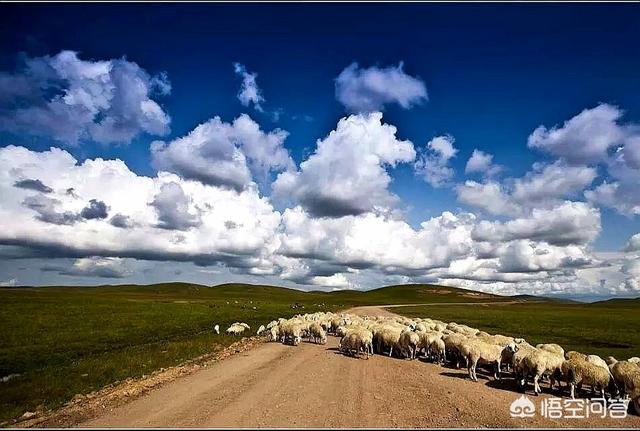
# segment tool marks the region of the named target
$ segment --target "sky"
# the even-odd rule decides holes
[[[428,282],[503,294],[529,294],[583,298],[640,295],[640,139],[640,14],[636,4],[208,4],[3,4],[0,25],[0,285],[83,285],[182,281],[209,284],[236,282],[274,284],[302,289],[370,289],[390,284]]]

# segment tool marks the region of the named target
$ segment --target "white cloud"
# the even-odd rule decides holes
[[[151,148],[153,166],[157,169],[178,173],[182,178],[197,180],[210,185],[228,187],[240,191],[252,184],[252,174],[265,182],[269,173],[292,168],[293,162],[284,146],[284,141],[288,135],[286,131],[279,129],[266,133],[261,130],[258,124],[246,114],[242,114],[231,123],[226,123],[216,117],[198,126],[187,135],[167,143],[159,141],[152,143]]]
[[[5,287],[16,286],[18,282],[19,281],[15,278],[10,279],[5,281],[0,281],[0,286]]]
[[[601,104],[594,108],[586,109],[564,123],[562,127],[554,127],[550,129],[540,126],[529,136],[529,147],[538,148],[562,158],[572,164],[597,164],[605,166],[609,177],[593,189],[585,192],[585,197],[594,204],[610,207],[623,214],[630,215],[640,215],[640,195],[637,191],[637,185],[640,181],[640,125],[635,123],[622,124],[621,119],[624,113],[620,108],[607,104]]]
[[[55,148],[42,152],[30,151],[22,147],[8,146],[0,150],[0,165],[7,167],[0,172],[0,193],[3,197],[3,204],[0,208],[0,244],[24,247],[46,256],[83,258],[97,256],[160,260],[189,261],[199,264],[213,264],[220,263],[242,270],[249,268],[264,268],[268,263],[262,256],[269,256],[277,246],[274,242],[277,229],[280,223],[280,214],[252,187],[240,192],[185,180],[176,175],[164,172],[153,178],[136,175],[120,160],[89,159],[79,164],[68,152]],[[54,214],[79,215],[90,199],[104,202],[112,214],[125,218],[126,223],[114,226],[111,218],[77,218],[71,223],[56,223],[36,217],[39,213],[24,207],[25,199],[41,196],[56,200]],[[53,192],[46,194],[14,186],[16,174],[37,179],[51,188]],[[166,190],[179,192],[166,196]],[[73,195],[66,192],[71,188],[75,189]],[[180,232],[174,228],[189,228]]]
[[[454,141],[453,137],[449,136],[438,136],[429,141],[425,151],[420,154],[415,163],[415,169],[417,174],[423,177],[423,179],[433,187],[439,188],[449,184],[455,173],[453,169],[448,164],[451,158],[455,157],[458,151],[453,145]]]
[[[82,141],[91,140],[102,143],[127,143],[140,134],[163,135],[169,132],[170,117],[152,97],[159,95],[167,95],[171,87],[165,74],[151,76],[136,64],[123,58],[104,61],[81,60],[75,51],[62,51],[56,55],[25,59],[24,69],[16,74],[0,73],[0,129],[21,133],[48,137],[70,145],[76,145]]]
[[[508,178],[502,183],[491,180],[481,183],[473,181],[467,181],[456,186],[457,197],[460,202],[482,209],[490,214],[518,216],[528,214],[533,208],[552,208],[561,203],[562,199],[576,196],[592,183],[597,176],[597,172],[595,168],[584,166],[571,166],[559,160],[551,164],[535,163],[532,170],[519,178]]]
[[[74,262],[71,268],[61,271],[62,274],[67,275],[82,276],[104,278],[121,278],[131,274],[124,264],[124,259],[113,258],[90,257],[78,259]]]
[[[621,268],[622,273],[626,277],[622,286],[627,290],[635,292],[635,293],[640,292],[640,256],[635,256],[635,257],[626,259]]]
[[[385,210],[397,203],[397,197],[390,193],[388,189],[391,178],[386,170],[387,166],[395,166],[399,163],[412,161],[415,157],[413,145],[410,141],[397,139],[395,126],[382,123],[382,113],[352,115],[340,120],[335,130],[322,140],[318,140],[315,152],[307,159],[300,164],[300,168],[297,172],[289,171],[280,173],[273,185],[274,194],[280,199],[291,198],[301,204],[314,216],[340,217],[346,215],[359,214],[377,209]]]
[[[609,148],[621,144],[626,134],[624,128],[617,124],[623,113],[619,108],[608,104],[601,104],[594,108],[585,110],[564,123],[562,127],[555,126],[549,129],[544,126],[540,126],[529,136],[528,147],[537,148],[563,158],[572,163],[580,164],[601,162],[606,159]]]
[[[456,215],[446,212],[421,224],[420,229],[416,230],[405,222],[380,215],[369,213],[337,219],[325,218],[311,218],[300,206],[292,209],[286,209],[283,214],[279,253],[291,257],[313,259],[353,268],[380,267],[390,271],[417,270],[440,266],[447,266],[454,257],[462,256],[470,252],[472,246],[471,231],[476,218],[471,214],[462,214]]]
[[[510,215],[521,213],[521,209],[502,188],[501,184],[491,181],[484,183],[479,183],[475,181],[468,180],[463,184],[456,185],[456,191],[458,200],[463,203],[483,210],[491,214],[501,215],[505,214]]]
[[[339,289],[354,289],[355,287],[347,278],[344,274],[335,274],[330,276],[315,276],[310,279],[310,283],[314,285],[324,286],[334,288],[334,290]]]
[[[624,250],[630,252],[636,252],[634,251],[640,252],[640,233],[638,233],[630,237],[625,246]]]
[[[76,259],[72,266],[54,270],[68,276],[132,278],[137,260],[187,262],[221,268],[234,277],[266,277],[276,283],[280,281],[329,288],[378,287],[384,280],[400,282],[468,280],[459,284],[487,290],[529,292],[527,286],[537,289],[572,289],[585,281],[576,277],[576,272],[595,263],[588,246],[599,230],[599,214],[584,203],[567,203],[554,210],[539,210],[530,217],[504,222],[479,221],[474,214],[445,212],[414,227],[388,213],[367,211],[338,218],[315,218],[300,206],[285,209],[281,216],[252,186],[240,192],[184,179],[164,171],[153,177],[138,176],[118,160],[89,159],[79,164],[68,152],[56,148],[38,153],[21,147],[10,146],[0,149],[0,164],[7,168],[0,172],[0,193],[4,198],[0,210],[0,245],[21,248],[27,256]],[[53,213],[73,215],[73,224],[59,224],[39,219],[37,211],[24,207],[30,196],[56,200]],[[105,203],[109,217],[84,218],[79,215],[91,199]],[[49,188],[45,190],[15,186],[17,177],[36,180]],[[387,153],[392,160],[398,152],[383,144],[373,154]],[[635,269],[628,266],[628,278],[632,283]],[[374,130],[381,128],[380,119],[365,117],[379,125]],[[381,142],[376,134],[367,145]],[[367,124],[364,117],[358,117],[356,124]],[[387,130],[389,143],[395,132]]]
[[[585,192],[585,197],[594,204],[608,207],[616,209],[619,213],[630,216],[636,215],[640,215],[640,193],[638,193],[638,184],[640,184],[640,169],[636,169],[632,166],[626,163],[623,151],[620,151],[610,159],[607,166],[608,172],[612,179],[611,181],[604,181],[593,189]]]
[[[404,73],[402,61],[398,66],[359,68],[358,63],[353,63],[343,70],[335,80],[336,99],[350,112],[363,112],[382,111],[387,104],[396,103],[406,109],[427,100],[427,92],[426,87],[422,80]]]
[[[588,254],[584,248],[576,245],[560,246],[554,246],[544,242],[536,242],[525,240],[516,240],[506,245],[500,253],[499,260],[499,271],[505,273],[528,273],[536,271],[556,271],[574,267],[584,266],[591,263],[592,259]],[[544,279],[547,274],[542,274]]]
[[[551,164],[534,163],[532,172],[529,172],[522,178],[515,179],[513,188],[512,197],[515,201],[523,205],[529,205],[533,206],[548,203],[553,203],[555,199],[572,196],[588,187],[597,176],[597,172],[595,168],[584,166],[570,166],[558,161]]]
[[[242,78],[242,83],[241,88],[237,96],[243,106],[249,106],[252,102],[254,107],[257,111],[264,112],[261,103],[265,101],[261,91],[257,85],[256,80],[258,75],[255,73],[249,73],[244,65],[238,63],[234,63],[234,70],[237,75]]]
[[[480,150],[474,149],[472,154],[465,167],[465,173],[469,174],[474,173],[480,173],[488,177],[496,176],[502,170],[501,166],[493,164],[493,155]]]
[[[585,244],[594,240],[600,232],[601,228],[599,211],[585,203],[567,201],[553,209],[533,209],[530,216],[519,218],[505,222],[497,222],[481,221],[473,232],[474,239],[480,241],[502,242],[520,239],[529,239],[557,245],[580,244]]]

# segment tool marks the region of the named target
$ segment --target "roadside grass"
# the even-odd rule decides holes
[[[604,358],[611,355],[619,359],[624,359],[634,356],[640,356],[640,334],[637,330],[640,319],[640,301],[626,300],[588,304],[576,303],[538,302],[503,305],[459,305],[425,306],[394,308],[393,312],[410,317],[428,317],[448,322],[455,322],[468,325],[493,334],[497,333],[510,336],[525,338],[530,344],[547,343],[558,343],[567,351],[575,350],[588,354],[596,354]]]
[[[289,317],[299,313],[319,311],[333,311],[359,305],[500,300],[509,298],[475,294],[465,290],[426,285],[416,285],[389,287],[372,291],[306,292],[278,287],[237,284],[229,284],[212,287],[181,283],[168,283],[145,286],[131,285],[86,287],[4,288],[0,292],[0,378],[13,376],[6,381],[0,381],[0,422],[20,416],[26,411],[55,408],[68,401],[76,394],[90,392],[111,383],[148,374],[157,369],[172,366],[231,344],[235,338],[224,335],[225,329],[236,320],[249,323],[253,335],[259,326],[279,317]],[[213,331],[214,324],[219,324],[222,334],[217,336]]]

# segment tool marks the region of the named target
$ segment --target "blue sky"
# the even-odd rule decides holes
[[[336,77],[354,61],[363,69],[396,67],[401,61],[403,73],[424,83],[428,97],[406,108],[397,103],[383,104],[383,122],[397,127],[396,138],[411,141],[419,157],[436,136],[450,136],[457,153],[446,162],[454,172],[446,187],[433,187],[422,179],[411,161],[385,167],[392,180],[387,190],[400,198],[394,207],[415,231],[421,223],[446,211],[478,213],[478,208],[460,198],[455,186],[469,180],[483,183],[482,174],[465,175],[465,166],[475,148],[493,156],[493,163],[503,167],[497,183],[525,176],[535,162],[551,164],[562,158],[556,152],[527,147],[528,138],[538,126],[559,127],[583,111],[606,103],[624,112],[618,124],[631,125],[640,123],[640,47],[640,14],[632,4],[275,4],[269,5],[247,4],[86,4],[5,5],[0,32],[0,70],[15,77],[21,71],[21,59],[55,55],[64,50],[75,51],[84,62],[125,58],[153,76],[163,71],[172,85],[170,94],[153,98],[170,118],[170,131],[162,136],[141,132],[125,143],[107,144],[85,139],[74,145],[9,127],[0,132],[0,145],[24,146],[35,153],[59,146],[81,162],[88,159],[120,159],[137,175],[153,177],[156,173],[149,147],[154,140],[173,141],[217,115],[228,124],[245,112],[266,132],[279,128],[289,132],[283,144],[297,168],[316,150],[316,142],[334,130],[339,119],[351,114],[336,97]],[[632,236],[640,231],[640,215],[592,202],[599,212],[601,230],[584,244],[591,252],[617,252],[616,259]],[[264,100],[261,113],[253,105],[244,106],[237,97],[242,79],[233,70],[236,61],[258,76],[256,81]],[[563,199],[587,202],[582,192],[612,179],[604,162],[590,164],[599,174],[593,182]],[[46,271],[43,280],[76,281],[58,271]],[[482,213],[482,219],[506,221],[514,215]],[[7,272],[2,279],[36,283]],[[261,194],[270,199],[270,184],[261,184]],[[80,283],[98,280],[89,276],[76,278]],[[375,285],[373,274],[362,285]],[[274,201],[273,206],[282,211],[285,207]],[[279,174],[276,170],[269,175],[272,181]]]

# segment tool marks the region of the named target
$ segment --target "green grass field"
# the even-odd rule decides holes
[[[279,317],[322,310],[333,311],[354,305],[501,300],[506,298],[490,296],[474,296],[463,290],[422,285],[389,287],[367,292],[306,292],[276,287],[227,284],[216,287],[172,283],[160,285],[132,286],[18,288],[0,288],[0,378],[12,375],[19,375],[0,383],[0,422],[34,410],[39,406],[53,408],[69,400],[77,393],[86,393],[127,377],[143,375],[160,368],[174,365],[232,343],[234,338],[213,333],[213,325],[219,324],[222,332],[234,321],[243,321],[251,325],[253,335],[259,325]],[[305,308],[290,308],[297,302]]]
[[[637,330],[640,319],[640,300],[617,300],[591,304],[554,302],[542,303],[528,303],[508,305],[480,305],[476,306],[460,305],[430,306],[394,308],[394,312],[411,317],[429,317],[445,321],[466,324],[488,332],[525,338],[530,344],[545,343],[558,343],[567,350],[576,350],[589,354],[597,354],[605,358],[610,355],[622,360],[632,356],[640,356],[640,334]]]

